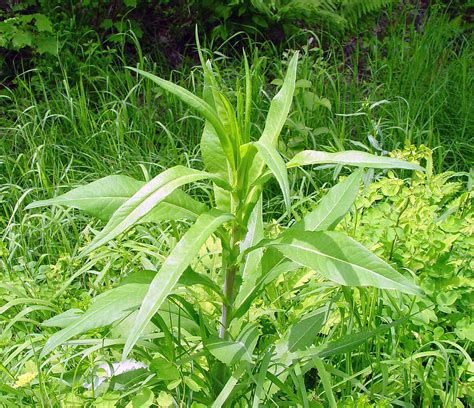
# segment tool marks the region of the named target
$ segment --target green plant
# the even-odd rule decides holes
[[[30,14],[18,14],[0,21],[0,48],[19,50],[29,47],[41,54],[46,53],[53,55],[57,55],[57,42],[51,21],[45,14],[39,13],[34,13]],[[1,13],[0,17],[5,17]]]
[[[346,216],[339,226],[384,259],[389,259],[400,267],[410,269],[416,276],[427,297],[416,302],[412,310],[421,310],[411,321],[411,330],[417,334],[417,341],[404,341],[402,349],[406,356],[416,356],[420,362],[413,365],[414,372],[423,372],[424,379],[421,385],[420,399],[424,402],[420,406],[441,406],[460,405],[462,397],[467,407],[473,394],[469,392],[469,377],[474,334],[474,323],[472,309],[474,283],[472,278],[474,214],[472,207],[472,174],[466,173],[445,172],[438,174],[432,174],[432,151],[424,146],[408,146],[402,150],[392,152],[392,156],[418,162],[426,160],[428,171],[408,180],[399,179],[391,172],[386,176],[370,184],[364,193],[356,200],[352,214]],[[434,358],[433,369],[427,370],[421,361],[428,364],[429,358]],[[453,373],[457,381],[451,383],[446,367]],[[467,189],[460,177],[468,177]],[[413,380],[414,387],[418,380]]]
[[[296,82],[298,54],[294,54],[281,89],[272,101],[261,136],[255,142],[251,136],[260,132],[256,124],[251,123],[252,93],[251,68],[245,63],[244,92],[239,80],[234,108],[220,87],[219,76],[201,56],[205,80],[202,99],[178,85],[136,68],[129,69],[151,80],[198,112],[206,121],[201,141],[201,152],[206,171],[180,166],[171,167],[146,183],[124,176],[109,176],[73,190],[56,198],[30,204],[28,208],[50,205],[62,205],[77,208],[108,222],[79,256],[89,256],[124,233],[143,223],[168,222],[178,243],[169,242],[169,250],[157,271],[138,271],[125,279],[119,286],[98,296],[84,314],[73,310],[48,320],[45,325],[63,328],[50,337],[41,353],[43,357],[75,336],[88,331],[120,322],[132,315],[132,326],[128,333],[122,355],[124,360],[138,343],[137,353],[142,355],[143,336],[151,322],[162,330],[166,341],[173,343],[173,326],[165,323],[159,312],[163,305],[179,304],[198,330],[200,340],[191,350],[205,349],[207,353],[196,352],[188,358],[174,355],[162,357],[159,364],[187,363],[202,358],[207,360],[199,369],[201,376],[206,370],[211,379],[207,387],[202,387],[202,377],[188,376],[186,384],[195,394],[196,401],[219,406],[248,392],[242,385],[252,386],[254,406],[273,393],[272,387],[291,395],[284,385],[285,378],[293,378],[296,387],[301,387],[302,364],[313,361],[325,380],[329,401],[334,405],[324,368],[318,359],[353,348],[372,336],[401,322],[396,322],[359,335],[351,335],[316,349],[313,344],[328,312],[329,305],[304,315],[287,330],[280,340],[256,361],[254,354],[256,343],[264,340],[260,335],[260,328],[246,318],[249,308],[267,285],[283,273],[304,268],[312,269],[337,285],[365,287],[369,286],[411,294],[421,294],[417,286],[386,263],[343,233],[332,231],[352,205],[358,192],[363,170],[358,170],[330,190],[314,210],[279,234],[265,234],[261,195],[273,175],[282,190],[288,219],[292,211],[287,168],[318,164],[375,168],[397,168],[422,171],[420,166],[403,160],[354,151],[331,153],[320,151],[302,151],[286,164],[276,149],[278,138],[289,113]],[[221,303],[220,323],[206,321],[176,289],[176,285],[203,285],[212,301]],[[197,201],[180,188],[188,184],[205,189],[212,198],[213,209]],[[204,271],[198,271],[208,253],[201,253],[203,247],[212,247],[221,261],[214,266],[204,263]],[[212,191],[202,185],[203,179],[212,181]],[[238,386],[239,378],[245,374],[248,378]],[[170,388],[177,377],[166,379]],[[184,234],[181,229],[190,221],[191,225]],[[175,353],[180,354],[184,345],[178,344]],[[308,398],[300,388],[301,399]]]

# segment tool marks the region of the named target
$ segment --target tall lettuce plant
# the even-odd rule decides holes
[[[204,89],[200,97],[173,83],[137,68],[129,68],[141,77],[150,80],[186,104],[205,120],[200,148],[205,171],[179,165],[167,169],[146,183],[123,175],[109,176],[73,190],[55,198],[30,204],[29,208],[51,205],[61,205],[79,209],[108,222],[80,255],[88,255],[141,223],[186,220],[192,224],[171,250],[155,274],[144,273],[142,278],[129,281],[97,297],[84,314],[68,313],[51,318],[46,324],[63,328],[50,337],[42,351],[42,357],[74,337],[89,330],[113,324],[138,310],[131,330],[123,348],[123,359],[127,358],[160,308],[179,284],[202,284],[213,290],[222,301],[220,321],[215,323],[215,334],[205,329],[202,341],[205,347],[222,365],[216,380],[220,385],[214,390],[215,406],[221,406],[228,398],[245,369],[256,367],[254,352],[259,334],[258,327],[245,319],[252,304],[274,280],[284,273],[302,268],[310,268],[336,284],[352,287],[370,286],[415,295],[421,292],[414,283],[347,235],[333,230],[351,207],[357,195],[364,168],[396,168],[422,171],[420,166],[399,159],[377,156],[358,151],[331,153],[320,151],[302,151],[286,163],[277,148],[279,137],[290,112],[297,74],[298,53],[293,53],[282,87],[272,100],[263,129],[251,122],[252,96],[252,79],[251,70],[244,54],[245,72],[244,92],[237,93],[236,107],[221,90],[218,76],[200,54],[204,76]],[[275,237],[270,237],[265,231],[262,210],[262,194],[271,178],[277,179],[289,217],[291,202],[288,169],[316,164],[330,164],[357,168],[352,174],[333,187],[312,211]],[[303,361],[312,361],[323,369],[318,359],[352,347],[366,340],[371,333],[355,338],[347,338],[337,347],[313,348],[314,340],[327,315],[327,308],[316,310],[304,316],[288,330],[287,336],[270,351],[264,354],[257,377],[275,383],[285,378],[283,366]],[[220,241],[222,264],[219,271],[225,276],[222,290],[207,276],[192,269],[193,262],[211,235]],[[204,181],[212,183],[212,202],[200,203],[180,188]],[[263,396],[262,387],[255,387],[254,403],[256,407]]]

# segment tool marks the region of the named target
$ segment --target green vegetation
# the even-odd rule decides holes
[[[241,407],[286,406],[317,407],[468,407],[473,405],[473,250],[474,214],[472,208],[474,126],[472,38],[468,7],[463,4],[402,5],[395,1],[352,2],[164,1],[85,2],[72,6],[43,0],[19,2],[2,11],[0,25],[0,67],[3,85],[0,91],[0,406],[90,407]],[[163,22],[157,48],[152,22]],[[201,19],[213,9],[215,19]]]

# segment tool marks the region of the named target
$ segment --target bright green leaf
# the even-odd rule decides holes
[[[351,151],[351,150],[334,153],[319,151],[306,150],[295,155],[287,164],[288,167],[293,167],[317,164],[335,164],[361,167],[378,168],[388,169],[386,168],[396,168],[423,171],[425,170],[419,165],[402,160],[383,156],[376,156],[372,154],[360,151]]]
[[[413,282],[399,273],[384,261],[379,258],[362,245],[340,232],[313,232],[296,230],[289,232],[274,240],[266,243],[266,245],[275,247],[286,257],[321,274],[330,280],[339,284],[349,286],[371,286],[383,289],[397,290],[404,293],[420,295],[421,291]]]
[[[256,146],[261,157],[270,170],[274,175],[278,182],[282,191],[286,207],[289,209],[290,205],[290,196],[288,176],[286,167],[284,162],[282,158],[278,152],[273,146],[262,141],[263,142],[255,142],[254,145]]]
[[[48,340],[41,353],[41,357],[47,355],[55,348],[77,335],[96,328],[107,326],[131,313],[131,311],[136,310],[141,303],[148,289],[148,285],[135,284],[121,286],[104,293],[95,298],[90,308],[77,319],[73,320],[68,326],[52,335]]]
[[[163,172],[147,183],[115,211],[107,224],[104,228],[95,238],[92,242],[82,253],[83,256],[89,253],[113,239],[139,222],[147,215],[161,202],[175,190],[185,184],[201,180],[207,178],[211,178],[210,174],[180,166],[176,166]]]
[[[141,188],[147,183],[139,181],[127,176],[119,175],[112,175],[79,187],[52,199],[33,202],[25,208],[28,209],[52,205],[62,205],[82,210],[91,215],[103,220],[108,220],[119,207],[129,199]],[[156,222],[164,220],[169,220],[188,219],[193,220],[206,209],[205,205],[193,199],[187,194],[180,190],[175,190],[147,215],[140,222]]]
[[[197,220],[184,235],[166,259],[150,285],[145,298],[143,301],[133,329],[128,338],[123,353],[123,359],[127,356],[150,320],[170,293],[184,271],[189,265],[207,239],[214,233],[219,226],[232,219],[232,215],[214,209],[199,216]]]

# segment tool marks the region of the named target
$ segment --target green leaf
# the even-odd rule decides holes
[[[147,183],[141,188],[115,211],[107,224],[101,232],[97,235],[89,246],[85,248],[81,254],[83,256],[89,253],[113,239],[139,222],[147,215],[161,202],[175,190],[185,184],[212,177],[209,173],[198,171],[182,166],[176,166],[163,172]]]
[[[330,408],[337,408],[337,404],[332,390],[331,377],[325,368],[324,364],[320,358],[314,356],[313,362],[317,370],[323,386]]]
[[[279,136],[288,116],[293,98],[295,87],[297,68],[299,54],[296,51],[289,63],[288,68],[282,87],[272,100],[267,117],[263,132],[259,140],[261,143],[275,147]]]
[[[235,166],[234,159],[234,155],[232,149],[232,145],[227,134],[214,109],[206,102],[186,89],[171,82],[158,77],[152,74],[133,67],[126,67],[129,69],[151,80],[164,89],[177,97],[204,117],[215,129],[227,158],[232,165]]]
[[[215,130],[209,122],[206,122],[201,139],[201,153],[204,164],[208,172],[218,174],[222,178],[228,180],[228,166],[225,154]]]
[[[12,40],[13,46],[18,49],[19,49],[23,48],[27,46],[31,46],[33,41],[33,36],[30,32],[24,31],[18,31],[13,35]]]
[[[53,317],[42,322],[42,326],[49,327],[58,327],[63,328],[69,326],[73,322],[80,318],[83,314],[82,310],[78,309],[71,309]]]
[[[36,27],[39,32],[44,32],[42,31],[48,32],[52,32],[53,30],[52,24],[49,18],[43,14],[37,13],[38,14],[34,14],[35,22]]]
[[[332,187],[317,205],[315,209],[306,215],[303,220],[293,225],[288,231],[300,230],[315,231],[333,230],[340,221],[351,208],[358,194],[362,170],[357,170],[341,182]]]
[[[387,324],[379,326],[379,327],[373,330],[361,332],[344,336],[340,339],[323,344],[323,345],[308,349],[297,353],[299,358],[325,358],[348,352],[363,344],[368,340],[376,335],[388,330],[393,327],[397,326],[407,321],[409,317],[404,317],[402,318]]]
[[[33,202],[26,207],[26,210],[39,207],[54,205],[62,205],[82,210],[91,215],[103,220],[109,220],[112,215],[118,208],[135,194],[139,189],[143,187],[146,183],[127,176],[119,175],[112,175],[95,181],[89,184],[81,186],[55,198],[51,199]],[[164,220],[171,220],[186,219],[195,220],[199,214],[206,210],[206,206],[190,197],[189,195],[180,190],[175,190],[146,216],[140,222],[156,222]]]
[[[44,357],[48,354],[55,348],[77,335],[96,328],[107,326],[118,320],[123,318],[139,307],[148,289],[148,285],[138,284],[128,284],[116,288],[102,294],[95,298],[90,308],[66,327],[52,335],[45,344],[40,357]]]
[[[36,41],[36,45],[37,51],[41,54],[47,53],[48,54],[53,55],[57,55],[58,53],[58,43],[57,38],[51,35],[39,34],[37,37]]]
[[[255,285],[259,276],[261,275],[261,260],[263,253],[263,249],[259,248],[254,251],[249,252],[246,256],[243,262],[242,273],[242,283],[234,302],[235,306],[240,306],[247,296],[255,289]],[[264,237],[264,231],[262,211],[262,198],[260,197],[250,216],[247,226],[247,233],[240,247],[241,253],[260,242]]]
[[[211,173],[216,174],[225,180],[229,180],[229,176],[228,163],[218,137],[214,129],[209,122],[206,122],[201,139],[201,155],[206,169]],[[230,211],[230,193],[214,184],[214,196],[217,208],[224,211]]]
[[[189,267],[183,272],[179,280],[179,283],[185,286],[201,285],[207,287],[212,290],[216,293],[222,296],[222,291],[220,287],[212,280],[207,276],[203,274],[195,272],[194,270]]]
[[[341,232],[313,232],[296,230],[289,232],[274,240],[266,243],[267,246],[275,247],[286,257],[321,274],[330,280],[339,284],[349,286],[371,286],[382,289],[388,289],[400,291],[404,293],[421,295],[422,291],[410,280],[399,273],[388,264],[376,256],[363,246]]]
[[[290,327],[288,331],[288,350],[291,352],[298,350],[304,350],[313,344],[319,332],[323,326],[328,310],[326,306],[315,311],[308,313],[301,317],[301,319]]]
[[[242,289],[239,293],[239,303],[236,303],[236,309],[232,317],[238,318],[244,315],[250,307],[254,299],[265,290],[266,286],[272,282],[283,273],[295,270],[299,268],[298,264],[294,262],[286,260],[281,254],[281,253],[270,247],[265,252],[261,260],[261,265],[262,271],[261,275],[257,280],[253,288],[245,293]],[[259,248],[254,250],[259,251]]]
[[[158,357],[153,359],[150,363],[150,368],[149,366],[150,371],[154,372],[156,380],[161,381],[171,381],[176,380],[180,378],[180,374],[178,369],[173,363],[162,357]]]
[[[261,157],[272,173],[273,173],[279,184],[283,194],[286,207],[288,210],[290,207],[290,196],[288,176],[286,167],[284,162],[282,158],[276,149],[272,145],[263,141],[261,142],[256,142],[254,143]]]
[[[112,175],[95,181],[89,184],[81,186],[52,199],[37,201],[28,205],[26,209],[30,209],[44,206],[57,205],[62,205],[82,210],[91,215],[103,220],[108,220],[111,216],[123,203],[134,195],[145,183],[124,175]]]
[[[139,391],[139,392],[135,394],[128,404],[127,403],[126,408],[147,408],[153,405],[154,405],[154,393],[148,388],[144,388]]]
[[[137,6],[137,0],[124,0],[124,4],[125,6],[133,8]]]
[[[383,156],[376,156],[366,152],[358,151],[351,151],[351,150],[334,153],[319,151],[306,150],[297,154],[287,163],[287,167],[293,167],[317,164],[334,164],[354,166],[360,167],[379,168],[385,169],[390,168],[396,168],[423,171],[425,170],[419,165],[402,160]]]
[[[229,396],[232,392],[236,385],[239,379],[246,370],[248,363],[242,361],[233,372],[231,376],[228,380],[219,394],[216,399],[211,406],[211,408],[221,408],[224,404]]]
[[[213,209],[199,216],[196,222],[184,235],[166,259],[150,285],[145,298],[142,303],[134,327],[127,340],[123,353],[123,359],[128,355],[146,326],[178,281],[184,271],[189,265],[209,236],[211,236],[219,226],[233,218],[232,215]]]
[[[220,361],[225,364],[229,366],[241,361],[252,362],[252,357],[244,343],[240,341],[235,341],[225,340],[220,338],[216,336],[210,336],[204,343],[205,346],[212,355]]]
[[[296,52],[290,61],[283,85],[279,91],[272,100],[266,120],[264,129],[260,138],[259,142],[264,145],[276,148],[279,136],[288,116],[292,103],[295,86],[298,58],[298,53]],[[248,169],[249,174],[248,179],[252,181],[256,179],[260,176],[264,167],[264,162],[259,156],[255,157],[252,149],[250,148],[244,160],[243,167]]]

